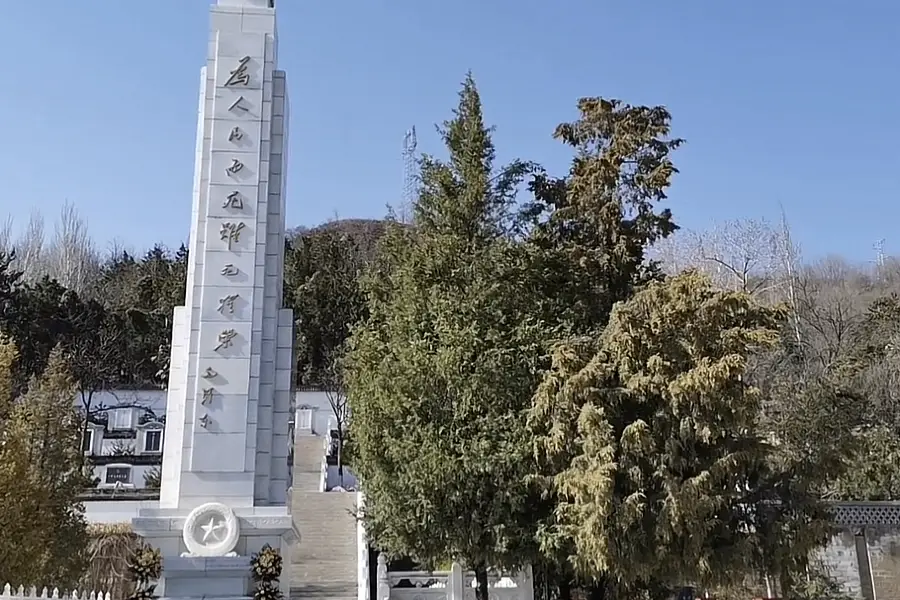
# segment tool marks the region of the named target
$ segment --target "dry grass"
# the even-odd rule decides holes
[[[109,592],[113,600],[123,600],[132,592],[127,569],[128,560],[140,546],[140,539],[132,530],[130,524],[124,523],[93,525],[88,529],[91,539],[88,551],[89,570],[84,579],[83,589]]]

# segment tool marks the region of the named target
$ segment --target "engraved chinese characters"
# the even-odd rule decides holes
[[[222,208],[231,208],[239,210],[243,210],[243,201],[239,191],[235,191],[228,194],[225,200],[222,205]]]
[[[245,104],[246,100],[242,95],[236,101],[229,106],[229,111],[235,111],[246,112],[249,110]]]
[[[216,258],[214,270],[205,274],[205,281],[217,290],[203,300],[207,316],[219,324],[204,341],[209,362],[200,357],[195,395],[197,424],[211,434],[234,433],[233,427],[226,424],[231,418],[219,419],[234,408],[236,387],[247,376],[241,373],[249,350],[250,336],[246,321],[251,318],[253,268],[257,246],[254,228],[260,159],[260,122],[262,114],[262,88],[264,52],[238,58],[219,56],[218,60],[213,129],[213,151],[217,155],[210,176],[210,188],[207,207],[211,228],[207,239],[210,251],[233,254],[224,259]]]
[[[227,222],[222,224],[220,231],[220,237],[222,241],[226,242],[228,250],[232,250],[233,244],[240,242],[240,233],[245,227],[245,223],[239,223]]]
[[[234,70],[230,71],[229,77],[224,84],[225,87],[248,86],[250,83],[250,75],[247,66],[251,59],[249,56],[241,58],[238,65]]]
[[[226,171],[228,175],[232,176],[236,175],[242,171],[245,165],[241,161],[237,159],[232,159],[232,164],[228,167],[226,167]]]
[[[238,293],[225,296],[219,299],[219,303],[218,312],[225,314],[225,313],[234,314],[235,302],[239,297]]]
[[[214,347],[216,352],[233,347],[234,340],[237,336],[237,332],[233,329],[223,329],[217,337],[217,345]]]

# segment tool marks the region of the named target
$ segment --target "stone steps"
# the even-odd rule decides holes
[[[293,459],[293,492],[316,492],[320,491],[322,472],[322,463],[325,453],[323,437],[312,435],[295,435]]]
[[[291,510],[295,526],[300,536],[298,543],[293,547],[290,568],[290,584],[292,597],[317,597],[334,599],[346,597],[355,598],[357,593],[358,561],[356,509],[356,493],[298,491],[295,486],[292,497]]]
[[[337,600],[357,600],[358,550],[357,546],[356,493],[320,492],[323,459],[325,454],[324,438],[316,435],[297,435],[294,446],[293,479],[291,502],[291,514],[300,539],[293,549],[289,568],[290,578],[291,598],[303,598]]]
[[[305,598],[318,599],[339,600],[357,600],[357,591],[355,587],[351,588],[344,586],[304,586],[306,587],[290,588],[290,598]]]

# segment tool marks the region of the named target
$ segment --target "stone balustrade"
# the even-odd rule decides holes
[[[377,600],[475,600],[476,585],[474,572],[465,572],[459,563],[453,563],[450,571],[388,571],[384,557],[379,555],[378,562]],[[489,585],[489,596],[491,600],[533,600],[533,581],[531,567],[517,573],[509,575],[490,573],[488,577]]]
[[[326,435],[327,436],[323,436],[323,454],[321,460],[319,492],[327,492],[328,470],[328,456],[330,452],[330,437]]]

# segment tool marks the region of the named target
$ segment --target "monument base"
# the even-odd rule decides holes
[[[250,572],[250,556],[238,556],[236,557],[169,557],[165,559],[163,577],[157,591],[170,599],[193,598],[241,598],[252,596]]]
[[[251,557],[267,545],[281,552],[284,567],[279,583],[285,598],[289,597],[290,577],[288,570],[291,563],[290,549],[299,537],[286,506],[266,507],[251,507],[230,509],[218,503],[209,503],[189,512],[175,509],[143,509],[132,521],[132,529],[149,545],[159,549],[163,557],[162,574],[156,593],[163,598],[240,598],[252,596]],[[222,520],[215,520],[221,514]]]

